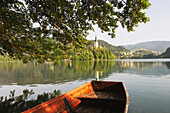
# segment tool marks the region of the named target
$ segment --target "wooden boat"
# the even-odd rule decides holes
[[[115,82],[97,81],[91,81],[93,82],[88,82],[83,85],[76,88],[60,96],[54,98],[46,102],[39,105],[24,112],[22,113],[71,113],[69,112],[78,113],[127,113],[128,109],[129,101],[129,97],[126,89],[123,83],[121,82]],[[69,104],[68,106],[65,104]],[[65,100],[66,102],[66,103],[64,102]],[[70,106],[70,110],[69,108]]]

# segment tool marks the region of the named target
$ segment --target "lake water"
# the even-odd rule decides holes
[[[8,96],[10,91],[14,90],[16,91],[16,95],[20,95],[24,89],[32,89],[35,93],[31,98],[35,98],[38,94],[42,94],[44,92],[52,92],[55,90],[59,90],[64,93],[81,85],[89,81],[94,80],[96,75],[99,75],[100,80],[107,81],[123,81],[128,91],[130,98],[129,113],[170,113],[170,59],[150,59],[148,60],[125,60],[103,61],[89,61],[67,62],[61,62],[61,64],[55,66],[51,63],[39,64],[35,62],[34,63],[22,64],[22,62],[0,62],[0,96]]]

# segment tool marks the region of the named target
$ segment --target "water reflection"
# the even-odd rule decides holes
[[[167,62],[165,63],[168,69],[170,69],[170,62]]]
[[[129,113],[145,113],[143,112],[150,113],[169,113],[170,109],[168,105],[170,104],[169,96],[170,90],[169,78],[170,74],[170,62],[159,62],[153,61],[144,62],[132,61],[134,62],[126,61],[84,61],[80,62],[61,62],[61,64],[55,66],[51,63],[39,64],[35,62],[33,63],[23,64],[20,62],[3,62],[5,63],[0,62],[0,95],[8,96],[10,90],[16,89],[16,95],[18,90],[23,90],[23,88],[33,89],[35,91],[34,95],[43,94],[40,92],[44,91],[47,92],[51,92],[55,90],[59,90],[64,93],[81,85],[90,80],[95,80],[95,76],[103,80],[119,80],[124,81],[130,95],[130,99],[131,101],[130,106]],[[150,106],[154,106],[151,109]]]
[[[168,67],[169,62],[122,62],[122,66],[126,68],[127,69],[122,72],[133,74],[142,75],[148,75],[153,77],[156,76],[158,77],[159,76],[169,75],[170,73],[170,71]]]
[[[95,77],[96,76],[100,78],[104,78],[108,77],[111,73],[128,73],[142,75],[161,76],[170,74],[170,62],[127,62],[121,61],[117,62],[113,61],[83,61],[81,62],[63,62],[62,61],[60,65],[55,66],[51,63],[39,64],[35,62],[34,63],[22,64],[22,62],[12,62],[0,63],[0,85],[4,85],[15,84],[20,85],[45,84],[54,83],[52,84],[58,83],[62,83],[67,81],[84,80],[91,78],[94,79]]]
[[[51,63],[41,64],[39,64],[35,62],[33,63],[23,64],[20,62],[15,62],[1,63],[0,68],[0,83],[2,84],[6,84],[17,83],[17,85],[37,84],[46,84],[59,82],[61,83],[67,81],[73,81],[78,79],[82,79],[84,80],[90,78],[94,78],[95,72],[95,71],[99,71],[100,75],[102,71],[107,73],[102,75],[104,76],[102,77],[107,77],[109,72],[110,73],[111,73],[110,69],[115,66],[115,62],[110,62],[104,61],[106,62],[99,62],[89,61],[87,62],[72,62],[74,63],[68,62],[62,62],[61,65],[55,66]]]

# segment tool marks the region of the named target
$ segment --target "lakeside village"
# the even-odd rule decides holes
[[[70,61],[73,60],[105,60],[122,59],[141,59],[158,58],[170,58],[170,47],[166,49],[166,51],[165,52],[161,52],[153,51],[137,47],[130,49],[126,49],[125,47],[121,46],[114,46],[102,40],[98,40],[97,37],[98,36],[95,36],[95,40],[90,40],[88,45],[84,48],[73,48],[69,50],[66,51],[64,55],[60,56],[55,56],[60,60]],[[11,61],[15,60],[15,58],[11,58],[7,56],[9,55],[3,56],[1,56],[0,54],[0,61]]]

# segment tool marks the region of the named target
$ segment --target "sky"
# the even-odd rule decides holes
[[[101,30],[96,26],[94,26],[95,32],[91,31],[90,31],[88,36],[87,37],[88,40],[94,40],[96,34],[98,40],[103,40],[113,45],[117,45],[115,46],[121,45],[125,45],[134,44],[142,42],[153,41],[170,41],[170,4],[170,0],[150,0],[151,5],[152,4],[149,8],[145,10],[148,17],[150,17],[150,21],[145,24],[139,24],[139,25],[136,29],[135,27],[135,32],[127,32],[127,30],[122,28],[120,25],[116,32],[116,37],[113,39],[105,33],[101,33]]]

